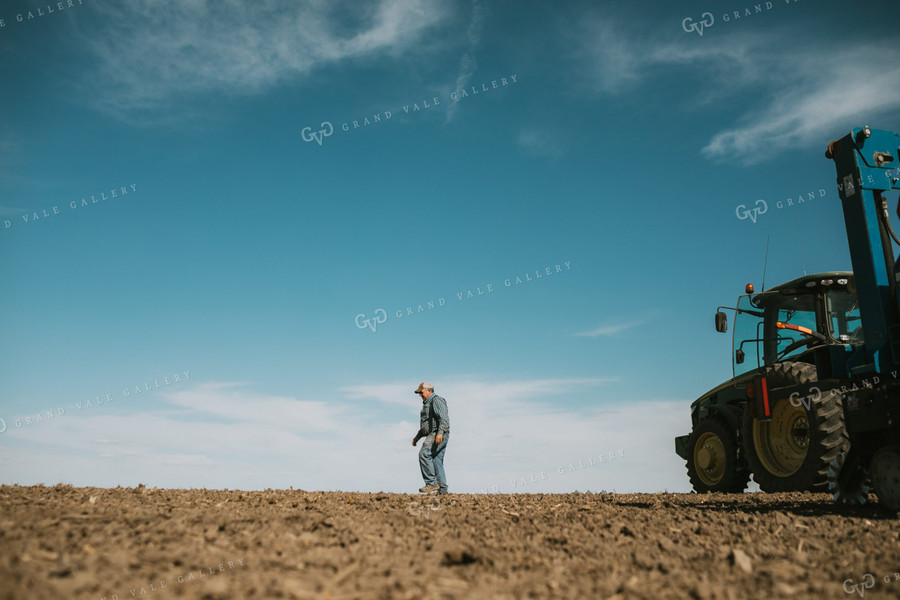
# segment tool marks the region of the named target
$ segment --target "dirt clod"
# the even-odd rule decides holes
[[[745,573],[750,574],[752,571],[752,565],[750,557],[745,552],[740,549],[733,549],[729,558],[734,566],[738,568]]]

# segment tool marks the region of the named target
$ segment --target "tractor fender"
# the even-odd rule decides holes
[[[718,415],[726,421],[730,427],[737,431],[739,431],[741,427],[742,411],[739,407],[732,405],[722,405],[718,406],[709,406],[710,415]]]

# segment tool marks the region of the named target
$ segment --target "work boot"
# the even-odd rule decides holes
[[[419,489],[419,492],[426,493],[434,492],[438,490],[439,490],[439,486],[436,482],[435,484],[427,485]]]

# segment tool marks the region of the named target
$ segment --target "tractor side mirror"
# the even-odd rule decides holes
[[[725,313],[717,311],[715,315],[715,327],[717,332],[723,333],[727,333],[727,316]]]
[[[743,350],[739,348],[735,352],[735,363],[737,364],[741,364],[744,362],[745,356]]]

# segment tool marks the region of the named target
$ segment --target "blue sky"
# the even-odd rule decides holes
[[[98,485],[411,491],[421,486],[412,439],[420,402],[411,392],[425,378],[448,400],[452,426],[446,461],[451,491],[689,490],[689,484],[672,439],[690,430],[689,402],[730,376],[730,337],[713,331],[714,308],[734,303],[748,281],[760,286],[768,237],[767,286],[810,272],[851,269],[832,163],[822,156],[828,142],[861,125],[900,131],[900,53],[888,18],[894,4],[794,1],[706,3],[628,2],[514,2],[395,0],[365,3],[161,1],[137,4],[84,0],[49,13],[45,4],[4,0],[0,8],[0,483]]]

